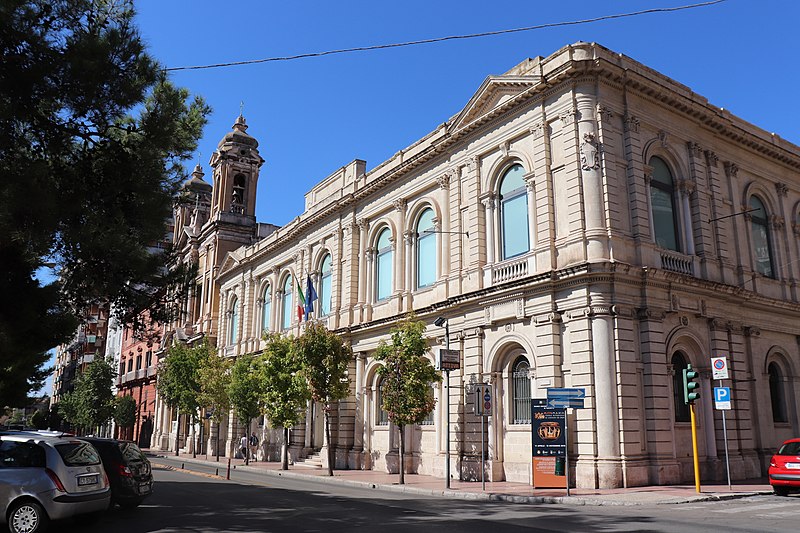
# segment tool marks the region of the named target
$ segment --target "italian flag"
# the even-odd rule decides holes
[[[300,284],[298,278],[297,283],[297,311],[298,321],[302,321],[304,313],[305,303],[305,299],[302,288]]]

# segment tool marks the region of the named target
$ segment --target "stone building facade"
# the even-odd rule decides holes
[[[338,468],[397,469],[398,434],[381,411],[375,349],[398,319],[412,311],[427,324],[432,348],[445,344],[444,331],[433,324],[437,316],[448,319],[450,347],[461,351],[461,369],[435,389],[437,407],[429,421],[408,431],[409,470],[443,477],[445,450],[450,447],[452,476],[480,480],[480,419],[472,414],[471,386],[489,382],[495,398],[487,431],[489,480],[531,481],[530,399],[546,397],[546,387],[585,387],[587,407],[570,413],[570,472],[578,487],[616,487],[685,482],[692,477],[691,431],[680,385],[680,372],[688,363],[701,371],[701,395],[697,408],[702,479],[721,478],[725,473],[721,413],[713,407],[710,357],[725,355],[730,366],[733,407],[727,417],[731,472],[735,479],[764,476],[771,452],[783,439],[798,434],[800,351],[800,148],[737,118],[682,85],[629,58],[592,43],[576,43],[549,56],[527,59],[503,75],[488,77],[458,115],[371,171],[357,159],[316,184],[306,196],[305,211],[291,223],[249,243],[221,248],[208,278],[219,290],[208,296],[205,319],[221,353],[232,357],[261,350],[263,330],[300,334],[303,326],[295,314],[298,281],[310,275],[319,294],[315,315],[352,344],[351,396],[336,407],[331,430]],[[305,423],[293,429],[291,447],[298,461],[323,446],[321,411],[310,404]],[[266,431],[264,450],[269,456],[280,434]],[[445,394],[450,404],[450,442],[445,439]],[[229,195],[216,177],[213,196]]]

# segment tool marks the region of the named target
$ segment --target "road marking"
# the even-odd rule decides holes
[[[786,507],[789,503],[771,503],[773,504],[749,505],[743,505],[732,508],[724,509],[711,509],[712,512],[717,513],[732,514],[734,513],[749,512],[757,510],[762,510],[778,508],[782,507]]]

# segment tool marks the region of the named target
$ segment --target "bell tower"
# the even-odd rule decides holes
[[[244,116],[239,115],[230,132],[225,135],[220,142],[210,161],[213,174],[213,192],[211,204],[211,219],[236,223],[255,224],[255,211],[256,191],[260,168],[265,162],[258,153],[258,140],[246,133],[247,127]]]

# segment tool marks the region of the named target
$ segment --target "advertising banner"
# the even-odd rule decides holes
[[[567,479],[562,473],[556,476],[557,466],[557,461],[561,461],[562,469],[566,451],[566,445],[565,422],[566,410],[562,408],[549,408],[544,405],[535,405],[539,402],[534,401],[532,407],[532,474],[532,483],[534,488],[565,488]]]

